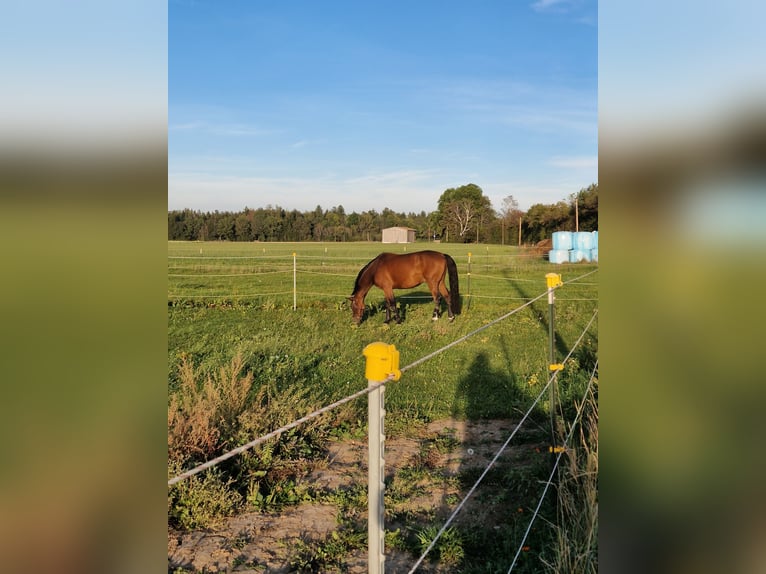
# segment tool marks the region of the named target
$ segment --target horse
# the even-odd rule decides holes
[[[360,325],[365,307],[364,300],[369,290],[375,285],[383,291],[385,296],[386,310],[385,323],[390,323],[392,316],[392,311],[397,324],[402,322],[396,305],[393,289],[407,289],[416,287],[426,282],[430,291],[435,305],[432,320],[438,320],[440,315],[440,296],[446,300],[449,318],[451,322],[460,311],[459,281],[456,263],[450,255],[434,251],[427,250],[403,254],[382,253],[365,265],[358,273],[350,300],[355,323]],[[446,286],[445,279],[449,275],[449,291]]]

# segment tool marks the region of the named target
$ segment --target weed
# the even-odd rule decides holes
[[[454,567],[459,565],[465,556],[465,551],[463,546],[464,542],[460,531],[454,527],[448,527],[442,534],[436,543],[432,551],[434,559],[438,558],[439,562],[444,565]],[[420,553],[424,552],[432,542],[441,528],[436,526],[429,526],[420,530],[415,534],[420,545]]]
[[[293,571],[314,573],[327,572],[341,567],[345,556],[351,551],[362,548],[366,543],[366,537],[365,533],[347,529],[341,529],[332,532],[323,541],[316,541],[298,540],[294,548],[293,555],[290,561],[290,565]]]
[[[230,488],[231,482],[223,479],[220,471],[214,469],[202,476],[193,476],[174,485],[168,494],[169,520],[176,527],[186,529],[207,528],[219,524],[222,518],[232,514],[241,502],[241,496],[235,491]]]

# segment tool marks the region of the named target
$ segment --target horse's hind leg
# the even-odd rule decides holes
[[[433,294],[434,308],[432,318],[433,321],[437,321],[440,317],[440,297],[438,291]]]
[[[437,321],[440,317],[440,300],[439,289],[437,285],[431,284],[429,286],[434,304],[434,308],[432,318],[433,321]]]
[[[452,309],[451,294],[447,289],[444,282],[440,282],[439,287],[439,291],[447,304],[448,314],[450,321],[453,321],[455,317]]]

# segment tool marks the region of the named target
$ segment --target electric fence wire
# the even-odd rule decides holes
[[[543,395],[556,378],[560,370],[555,370],[548,381],[516,427],[508,438],[498,451],[463,499],[455,509],[442,527],[437,533],[429,545],[409,571],[408,574],[412,574],[420,565],[428,554],[435,546],[437,541],[444,533],[487,474],[526,420]],[[597,314],[597,309],[568,354],[561,363],[566,365],[566,362],[581,342]]]
[[[273,431],[248,443],[201,464],[173,478],[168,481],[168,487],[180,481],[245,451],[263,442],[318,416],[354,399],[369,393],[377,387],[368,387],[312,413],[300,419]],[[400,369],[402,373],[422,363],[454,346],[503,319],[519,311],[536,300],[546,295],[545,292],[524,305],[495,320],[491,323],[483,326],[422,358]]]
[[[223,461],[233,457],[286,431],[296,427],[310,420],[335,408],[373,391],[393,379],[393,374],[385,380],[377,383],[315,411],[301,418],[256,439],[229,451],[217,457],[199,465],[169,480],[167,485],[169,486],[194,475]]]
[[[582,400],[568,434],[564,442],[564,451],[558,453],[554,465],[535,509],[526,530],[518,547],[515,555],[507,574],[510,574],[516,564],[521,553],[532,526],[539,513],[543,501],[548,490],[551,485],[559,463],[561,458],[564,453],[569,442],[578,423],[582,413],[586,398],[591,387],[598,367],[598,361],[596,361]]]

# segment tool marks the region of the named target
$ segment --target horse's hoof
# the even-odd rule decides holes
[[[439,317],[437,316],[433,316],[432,319],[432,321],[438,321]]]
[[[449,321],[452,322],[454,321],[455,317],[453,316],[449,318]]]

